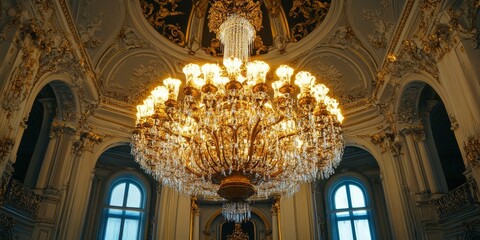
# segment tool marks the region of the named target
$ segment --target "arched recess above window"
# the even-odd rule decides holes
[[[356,240],[365,239],[376,239],[375,235],[373,219],[373,211],[371,198],[365,181],[359,178],[352,176],[342,176],[334,180],[327,189],[326,200],[328,207],[329,217],[332,229],[332,238],[341,240],[348,239]]]
[[[145,234],[145,224],[148,213],[148,200],[149,198],[146,183],[139,179],[137,175],[125,173],[115,177],[107,185],[107,190],[103,205],[100,239],[143,239]]]

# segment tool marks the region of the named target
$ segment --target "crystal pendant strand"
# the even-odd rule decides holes
[[[248,62],[250,49],[253,43],[254,38],[255,30],[251,23],[245,18],[234,13],[230,15],[224,23],[220,26],[219,31],[218,37],[223,45],[223,51],[224,59],[238,59],[244,62]]]
[[[222,210],[222,214],[227,221],[232,221],[238,223],[248,220],[251,218],[251,207],[249,202],[225,202],[223,205]]]

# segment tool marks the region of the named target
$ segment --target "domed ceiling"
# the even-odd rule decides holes
[[[325,83],[331,90],[331,95],[340,100],[342,106],[346,111],[348,122],[348,109],[364,104],[366,100],[373,96],[376,72],[388,54],[389,47],[406,1],[379,0],[375,1],[335,0],[291,0],[287,1],[273,0],[106,0],[99,1],[83,0],[71,0],[69,4],[79,36],[88,55],[90,63],[94,68],[98,87],[106,110],[110,115],[111,106],[116,106],[123,111],[123,115],[133,119],[134,105],[140,103],[161,80],[170,77],[183,79],[182,67],[191,62],[201,64],[221,61],[222,50],[216,39],[215,28],[229,12],[217,10],[224,8],[246,11],[257,30],[257,36],[251,58],[266,61],[273,70],[282,64],[287,64],[299,71],[309,71],[317,77],[317,82]],[[270,70],[269,75],[270,81],[275,81],[274,71]]]
[[[222,56],[222,51],[219,41],[215,34],[218,28],[228,14],[238,12],[246,15],[257,31],[252,50],[252,55],[264,54],[273,49],[281,47],[282,42],[297,42],[305,37],[321,24],[327,14],[331,4],[329,0],[317,1],[302,1],[298,0],[292,1],[267,0],[263,1],[236,0],[214,1],[204,0],[189,1],[181,0],[164,1],[148,0],[140,0],[143,14],[151,26],[164,37],[180,47],[186,47],[189,42],[197,44],[200,49],[213,56]]]

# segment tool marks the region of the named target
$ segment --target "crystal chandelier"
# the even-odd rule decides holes
[[[183,96],[179,99],[181,80],[168,78],[163,81],[163,86],[157,86],[137,109],[136,128],[133,135],[132,152],[137,162],[160,182],[175,189],[183,194],[192,196],[215,197],[219,196],[227,200],[223,207],[223,216],[230,221],[241,222],[250,217],[250,197],[266,198],[274,194],[290,195],[299,189],[299,185],[330,176],[342,157],[344,146],[341,127],[342,116],[336,100],[327,96],[329,90],[324,84],[315,84],[315,77],[308,72],[302,71],[296,73],[294,83],[299,87],[299,91],[290,83],[295,70],[283,64],[276,71],[277,80],[272,83],[273,95],[266,82],[269,65],[260,61],[248,62],[249,51],[256,29],[244,15],[230,12],[218,29],[217,36],[224,45],[223,67],[216,64],[188,64],[183,69],[186,79],[182,92]]]

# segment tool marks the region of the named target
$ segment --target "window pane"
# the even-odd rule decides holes
[[[337,190],[335,193],[335,209],[343,209],[348,208],[348,203],[347,199],[346,186],[344,185],[337,189]]]
[[[350,195],[350,197],[353,209],[354,208],[361,207],[365,207],[365,200],[363,192],[358,186],[353,185],[349,185]]]
[[[133,184],[129,184],[129,189],[127,199],[127,207],[133,207],[140,208],[141,206],[141,201],[142,195],[140,190],[137,186]]]
[[[353,215],[356,216],[363,216],[367,215],[367,211],[365,210],[356,210],[358,211],[353,211]]]
[[[121,219],[117,218],[108,218],[107,221],[106,229],[104,239],[107,240],[118,240],[119,238],[120,231]]]
[[[355,220],[354,223],[356,236],[357,240],[371,240],[371,237],[369,225],[369,221],[367,220]]]
[[[336,216],[339,217],[349,217],[349,212],[347,211],[342,211],[344,212],[340,212],[336,213]]]
[[[339,221],[338,224],[339,239],[342,240],[353,240],[353,235],[350,221]]]
[[[112,189],[110,200],[110,205],[113,206],[123,206],[124,196],[125,191],[125,187],[126,183],[122,183],[117,185]]]
[[[129,219],[125,220],[123,232],[122,240],[137,240],[138,238],[139,220],[132,220]]]

